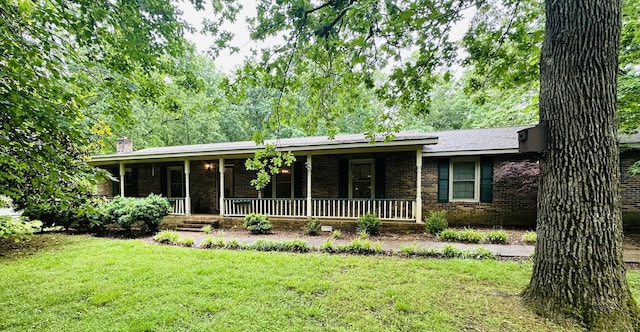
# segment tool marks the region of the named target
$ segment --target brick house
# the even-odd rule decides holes
[[[449,211],[448,218],[451,224],[476,224],[510,226],[535,226],[537,193],[523,194],[517,183],[502,181],[495,176],[505,165],[521,162],[536,163],[535,157],[518,154],[518,132],[527,126],[431,132],[400,132],[388,143],[380,139],[370,142],[361,134],[337,135],[332,141],[325,137],[288,138],[274,142],[281,151],[291,151],[297,158],[291,167],[282,168],[265,189],[258,193],[250,184],[256,173],[245,169],[245,161],[261,148],[253,142],[235,142],[152,148],[134,151],[130,139],[118,140],[118,153],[91,157],[90,164],[109,170],[118,180],[101,182],[97,189],[98,196],[118,196],[143,197],[153,192],[168,197],[177,215],[203,214],[230,217],[240,217],[249,213],[261,213],[284,218],[354,219],[366,213],[375,213],[384,221],[420,222],[427,210],[444,209]],[[621,155],[623,210],[626,222],[640,221],[640,178],[628,176],[627,168],[640,157],[635,137],[629,137],[622,141],[626,146]]]

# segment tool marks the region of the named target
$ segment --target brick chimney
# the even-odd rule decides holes
[[[133,151],[133,144],[131,140],[126,137],[121,138],[117,140],[117,144],[116,151],[117,149],[117,154],[134,152]]]

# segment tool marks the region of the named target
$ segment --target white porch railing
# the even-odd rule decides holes
[[[342,219],[355,219],[369,213],[376,214],[380,219],[395,220],[415,220],[415,200],[404,199],[347,199],[325,198],[313,198],[312,203],[312,217],[318,217]],[[307,217],[307,202],[305,198],[287,199],[257,198],[225,198],[225,216],[242,216],[253,213],[282,217]]]
[[[173,212],[169,214],[180,215],[184,215],[186,214],[185,205],[185,198],[167,198],[173,210]]]
[[[302,198],[283,199],[261,198],[225,198],[224,202],[225,206],[225,216],[242,216],[253,213],[264,214],[264,215],[284,217],[302,217],[306,216],[306,210],[307,204],[306,199]]]
[[[415,200],[389,199],[332,199],[318,198],[312,200],[312,213],[314,217],[343,218],[358,218],[368,213],[376,214],[380,219],[401,220],[415,220]]]

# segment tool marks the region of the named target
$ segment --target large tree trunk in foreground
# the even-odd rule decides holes
[[[556,320],[576,321],[590,328],[614,331],[627,331],[637,329],[638,310],[628,288],[622,256],[622,227],[619,185],[619,154],[616,136],[616,87],[620,25],[620,2],[616,0],[580,0],[558,1],[546,0],[546,28],[541,60],[540,120],[548,124],[548,151],[541,159],[541,178],[538,207],[538,238],[532,279],[524,294],[524,301],[538,313]]]

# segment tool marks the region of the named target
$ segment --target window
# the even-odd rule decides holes
[[[452,201],[483,202],[491,203],[493,199],[493,160],[489,157],[481,158],[464,158],[444,159],[438,160],[438,187],[437,194],[438,202],[442,203]]]
[[[293,169],[290,167],[282,167],[278,173],[273,176],[272,197],[277,198],[293,198]]]
[[[175,198],[184,197],[184,175],[183,170],[181,166],[175,166],[173,167],[168,167],[167,169],[168,197]]]
[[[477,160],[452,160],[450,168],[450,200],[460,200],[477,201],[479,196],[479,164]]]
[[[349,169],[350,173],[349,194],[350,198],[374,198],[374,190],[375,186],[374,179],[374,159],[362,159],[360,160],[351,160]]]

